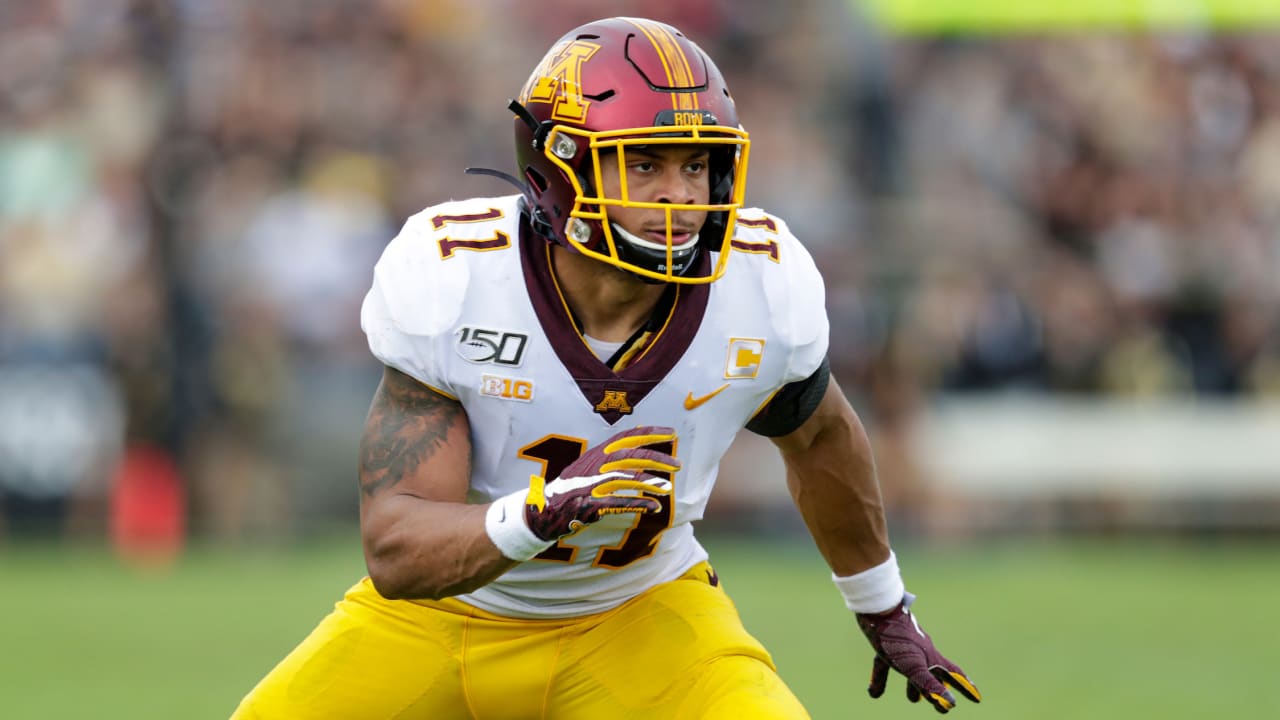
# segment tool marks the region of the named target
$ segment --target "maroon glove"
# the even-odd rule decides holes
[[[670,455],[648,446],[674,441],[674,430],[670,428],[640,426],[619,433],[581,455],[556,478],[550,481],[536,475],[531,478],[531,486],[525,501],[524,516],[528,528],[541,540],[550,541],[571,534],[609,514],[658,512],[662,506],[650,495],[668,495],[671,491],[671,481],[648,474],[653,472],[674,473],[680,468],[680,462]]]
[[[906,690],[909,701],[916,702],[923,696],[942,714],[956,706],[956,700],[947,687],[954,688],[971,701],[980,702],[981,694],[961,669],[940,654],[929,637],[921,628],[909,608],[916,597],[910,593],[906,593],[902,602],[890,611],[877,614],[856,613],[858,624],[876,652],[868,691],[872,698],[879,698],[885,691],[890,667],[905,675],[908,681]]]

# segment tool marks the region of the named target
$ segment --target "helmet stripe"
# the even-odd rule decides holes
[[[669,30],[657,24],[647,22],[634,18],[625,19],[634,26],[650,41],[664,68],[668,87],[685,88],[693,88],[693,75],[688,59],[679,43]],[[698,109],[696,94],[684,92],[672,92],[672,109],[677,110],[687,110]]]
[[[659,41],[666,56],[671,59],[672,76],[672,86],[676,87],[687,88],[693,87],[693,74],[687,57],[675,36],[668,28],[658,25],[654,27]]]
[[[675,70],[674,86],[685,88],[694,88],[694,77],[689,61],[682,46],[668,27],[659,26],[659,32],[666,41],[668,53],[673,59],[673,66]],[[697,109],[697,94],[691,92],[677,93],[678,110],[690,110]]]

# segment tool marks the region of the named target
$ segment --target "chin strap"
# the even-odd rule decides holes
[[[612,231],[619,235],[625,240],[632,244],[653,252],[665,255],[665,248],[629,232],[616,223],[611,223]],[[683,247],[677,250],[673,248],[672,257],[673,261],[683,258],[697,247],[698,237],[696,233],[687,244],[687,247]]]
[[[615,243],[619,259],[632,264],[657,271],[658,266],[666,263],[665,248],[658,249],[650,242],[627,231],[615,223],[611,223],[612,232],[622,241]],[[679,269],[671,274],[682,277],[692,268],[697,259],[698,243],[696,237],[687,247],[672,252],[671,262]],[[636,277],[648,284],[662,284],[666,281],[632,273]]]
[[[467,167],[464,172],[469,175],[478,175],[494,177],[505,181],[516,187],[522,193],[524,206],[523,211],[527,213],[533,232],[553,243],[554,232],[543,214],[532,200],[528,186],[520,182],[518,178],[506,172],[494,169],[477,167]]]
[[[509,99],[508,108],[528,126],[534,137],[535,149],[542,149],[539,147],[540,141],[545,134],[540,124],[528,109],[516,99]]]
[[[464,168],[464,173],[470,175],[478,175],[495,177],[503,180],[513,185],[523,193],[525,193],[527,189],[524,183],[514,176],[503,171],[488,168],[472,167]]]

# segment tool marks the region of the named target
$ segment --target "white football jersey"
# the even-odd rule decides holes
[[[460,600],[497,614],[520,617],[563,617],[609,610],[654,585],[678,577],[707,554],[694,537],[692,523],[702,517],[722,457],[743,425],[785,384],[811,376],[827,353],[828,331],[822,279],[810,255],[779,219],[756,209],[741,210],[726,274],[713,284],[679,286],[674,303],[654,341],[618,373],[594,355],[573,322],[549,266],[549,244],[533,236],[521,241],[519,195],[443,203],[415,215],[384,251],[362,310],[362,324],[375,357],[460,402],[469,416],[473,454],[470,502],[485,503],[528,486],[532,473],[551,479],[583,452],[620,431],[639,425],[673,426],[677,436],[672,452],[682,463],[660,513],[608,515]]]

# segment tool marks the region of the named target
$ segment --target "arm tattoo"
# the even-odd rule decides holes
[[[387,370],[375,394],[361,441],[360,454],[360,483],[363,497],[371,497],[386,488],[395,486],[400,480],[416,471],[418,467],[444,445],[449,431],[464,413],[461,404],[438,393],[399,371]]]

